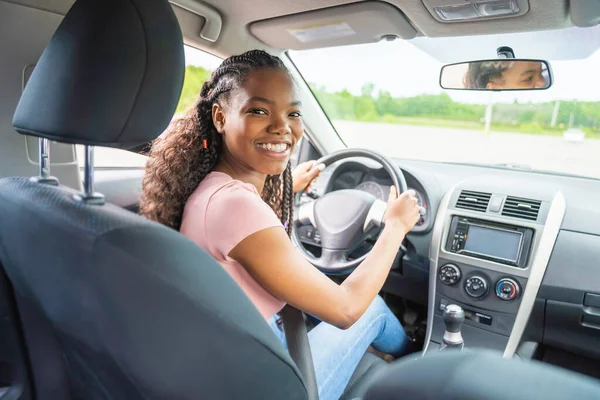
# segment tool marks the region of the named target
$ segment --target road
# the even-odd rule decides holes
[[[486,163],[508,163],[529,165],[535,169],[552,171],[600,178],[600,140],[588,139],[578,143],[567,142],[561,137],[511,133],[492,133],[487,136],[481,131],[419,126],[356,122],[352,121],[335,121],[334,125],[349,147],[368,147],[394,157],[434,161]]]
[[[491,133],[488,137],[479,131],[406,125],[400,125],[346,121],[334,121],[334,125],[347,144],[352,147],[365,147],[374,149],[393,157],[435,161],[487,163],[511,163],[528,165],[536,169],[553,171],[600,178],[600,140],[586,140],[577,144],[564,141],[562,137],[508,133]],[[139,155],[115,149],[97,148],[95,156],[96,166],[126,166],[131,167],[144,166],[145,158]],[[79,158],[82,154],[78,148]]]

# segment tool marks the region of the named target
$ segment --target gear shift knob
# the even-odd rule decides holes
[[[451,304],[444,309],[443,318],[445,325],[445,332],[443,338],[443,342],[440,347],[440,351],[448,348],[459,349],[463,349],[464,343],[461,332],[462,325],[465,319],[465,315],[463,310],[459,305]]]

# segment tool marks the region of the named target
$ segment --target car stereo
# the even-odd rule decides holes
[[[446,251],[522,268],[526,267],[528,257],[534,233],[532,229],[459,216],[453,216],[446,245]]]

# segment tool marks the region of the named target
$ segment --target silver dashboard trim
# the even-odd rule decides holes
[[[514,325],[504,352],[504,358],[510,358],[515,354],[523,335],[528,322],[553,250],[566,212],[566,200],[562,192],[558,191],[555,195],[551,204],[535,255],[531,263],[529,278],[522,297],[520,306],[516,316]]]
[[[446,225],[449,208],[449,203],[458,184],[448,190],[440,202],[434,223],[431,245],[429,255],[430,262],[429,273],[429,282],[428,305],[427,323],[425,345],[422,354],[424,356],[428,349],[429,344],[431,340],[435,311],[436,282],[437,276],[438,263],[441,247],[442,239],[444,235],[444,229]]]
[[[446,260],[450,261],[466,263],[477,267],[500,272],[526,278],[529,276],[531,261],[523,268],[495,262],[490,260],[474,257],[465,254],[453,253],[445,250],[445,244],[448,239],[448,230],[444,228],[442,239],[440,252]],[[536,249],[538,245],[540,233],[543,229],[543,224],[526,221],[520,221],[517,223],[496,215],[492,215],[479,213],[466,212],[455,209],[448,210],[449,216],[455,216],[471,218],[484,219],[487,221],[504,224],[508,223],[522,227],[533,229],[535,232],[532,239],[532,249]],[[534,251],[530,253],[530,260],[534,259],[533,258]],[[447,224],[451,222],[451,218],[448,218]]]
[[[545,224],[521,223],[520,225],[534,228],[537,233],[532,244],[534,249],[531,260],[525,269],[513,267],[448,252],[442,248],[442,243],[446,243],[447,235],[446,229],[451,215],[473,216],[448,207],[455,190],[462,183],[459,183],[447,191],[440,203],[437,214],[435,219],[429,256],[430,261],[427,328],[424,348],[421,355],[425,355],[431,342],[435,312],[435,302],[438,268],[438,264],[441,254],[447,261],[467,262],[481,268],[490,269],[528,278],[516,319],[504,352],[504,357],[509,358],[514,355],[522,338],[536,299],[566,211],[566,200],[561,191],[556,192],[547,215]],[[506,222],[500,218],[483,215],[479,217],[495,221]]]
[[[464,254],[442,252],[439,254],[444,261],[456,263],[464,263],[481,269],[499,272],[504,274],[517,276],[523,278],[527,278],[529,275],[530,266],[522,269],[508,265],[496,263],[495,262],[469,256]]]

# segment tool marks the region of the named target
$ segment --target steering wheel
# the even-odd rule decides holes
[[[311,224],[320,232],[322,251],[320,257],[315,257],[306,250],[300,241],[294,228],[292,238],[296,246],[307,260],[324,273],[333,274],[340,274],[353,270],[367,257],[368,253],[356,259],[348,260],[349,253],[360,247],[373,233],[374,229],[382,226],[387,203],[364,191],[353,189],[345,189],[327,193],[316,200],[298,206],[295,213],[294,222],[296,226]],[[360,149],[344,149],[321,158],[315,163],[315,167],[320,164],[327,166],[340,160],[353,157],[364,157],[378,162],[389,175],[399,194],[407,190],[407,184],[403,173],[391,159],[372,150]],[[421,214],[426,210],[422,209]]]

